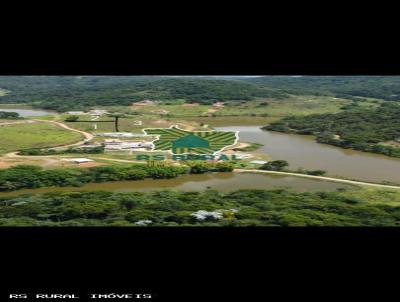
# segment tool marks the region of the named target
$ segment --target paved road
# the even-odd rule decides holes
[[[364,182],[360,181],[348,180],[344,179],[321,176],[318,176],[310,175],[295,173],[287,172],[269,171],[263,170],[241,169],[235,169],[234,172],[257,173],[275,174],[280,175],[287,175],[299,177],[309,178],[323,180],[331,181],[336,182],[352,184],[357,185],[361,185],[393,189],[400,189],[400,186],[396,186],[380,184]]]

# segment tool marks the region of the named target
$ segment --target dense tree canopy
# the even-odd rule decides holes
[[[395,203],[386,204],[378,203],[370,203],[361,197],[349,196],[341,192],[329,192],[300,193],[281,189],[275,190],[241,190],[225,194],[210,190],[203,192],[191,192],[157,191],[149,193],[134,192],[130,193],[119,193],[98,191],[94,192],[47,193],[42,195],[28,195],[10,198],[0,198],[0,226],[134,226],[138,225],[161,226],[400,226],[400,206]],[[200,214],[209,216],[202,218]]]
[[[0,111],[0,119],[15,119],[19,118],[19,114],[16,112],[12,112]]]
[[[285,95],[278,91],[247,82],[231,80],[203,78],[195,79],[191,77],[186,78],[125,76],[81,76],[77,77],[69,76],[9,76],[0,76],[0,87],[10,91],[4,96],[0,97],[0,103],[28,103],[40,108],[58,110],[56,111],[86,110],[94,106],[129,105],[136,101],[147,99],[152,99],[164,101],[175,101],[181,98],[188,102],[195,101],[201,103],[211,103],[218,100],[250,100],[257,96],[266,97],[277,97]]]
[[[312,95],[325,94],[348,98],[352,96],[365,97],[370,97],[392,101],[400,101],[400,76],[266,76],[246,79],[246,81],[256,84],[281,90],[294,94],[308,94]]]

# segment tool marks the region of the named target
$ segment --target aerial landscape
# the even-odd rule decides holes
[[[326,226],[400,226],[400,76],[0,76],[0,226],[46,226],[175,227]]]

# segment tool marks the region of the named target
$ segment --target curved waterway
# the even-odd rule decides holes
[[[395,158],[382,155],[340,148],[324,144],[316,143],[314,136],[299,135],[260,130],[260,126],[228,126],[215,128],[224,131],[240,131],[239,136],[241,141],[260,143],[265,145],[256,151],[261,151],[267,153],[273,159],[280,159],[287,160],[290,164],[290,169],[296,169],[300,167],[307,169],[319,169],[326,170],[328,176],[339,176],[364,181],[380,182],[385,181],[400,183],[400,158]]]
[[[203,191],[208,189],[212,189],[224,192],[228,192],[243,189],[262,189],[285,188],[290,188],[294,190],[303,192],[308,191],[334,191],[340,188],[347,189],[355,189],[357,186],[326,181],[307,179],[297,177],[287,176],[266,175],[249,173],[209,173],[197,175],[183,175],[173,179],[157,179],[159,180],[150,179],[135,181],[121,181],[87,184],[81,187],[56,187],[32,189],[27,189],[4,193],[0,193],[0,197],[10,197],[25,194],[31,194],[55,192],[94,191],[132,192],[139,191],[144,192],[158,190],[167,190],[165,189],[184,191]]]

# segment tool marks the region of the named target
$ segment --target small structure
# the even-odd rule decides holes
[[[269,162],[267,161],[258,160],[254,160],[249,163],[259,165],[263,165]]]
[[[100,109],[93,109],[95,110],[91,110],[87,113],[90,115],[95,116],[99,116],[108,114],[110,113],[106,110]]]
[[[253,155],[245,153],[235,153],[236,160],[237,159],[247,159],[253,157]]]
[[[193,217],[194,217],[198,220],[202,220],[201,221],[208,219],[214,219],[216,220],[221,219],[223,218],[223,214],[219,211],[211,211],[199,210],[189,215]]]
[[[147,225],[152,223],[152,220],[140,220],[136,222],[135,221],[135,225],[143,226],[147,226]]]
[[[138,102],[133,103],[133,105],[143,106],[150,105],[154,105],[158,103],[157,101],[151,101],[153,100],[145,99],[147,100],[143,100]]]
[[[73,162],[78,164],[90,162],[94,162],[95,161],[87,158],[72,158],[70,159],[63,159],[66,161]]]
[[[153,144],[149,142],[140,142],[142,141],[133,142],[117,140],[105,140],[105,150],[108,151],[129,150],[141,148],[152,148]]]
[[[86,115],[86,113],[82,111],[68,111],[70,112],[66,112],[66,114],[71,115]]]
[[[225,103],[223,102],[217,102],[213,104],[213,107],[220,108],[224,107]]]
[[[137,135],[127,132],[112,132],[111,133],[107,133],[97,134],[100,136],[111,137],[124,138],[133,137],[144,136],[141,134]]]

